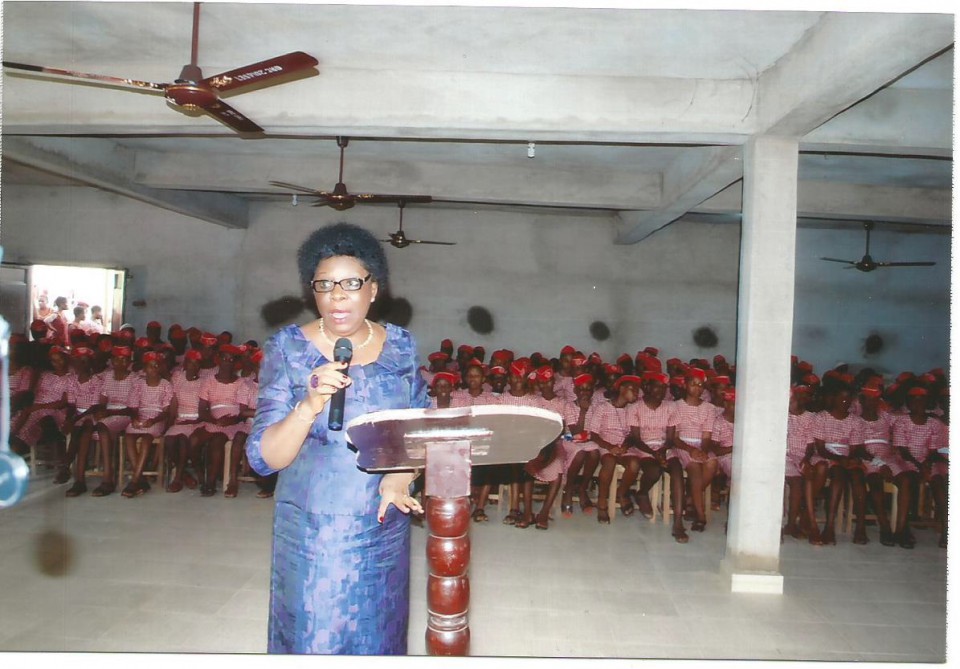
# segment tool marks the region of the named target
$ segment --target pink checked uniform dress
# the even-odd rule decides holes
[[[734,440],[734,423],[727,421],[725,417],[721,413],[718,414],[714,423],[714,429],[710,439],[722,447],[727,448],[732,448]],[[719,470],[723,472],[727,477],[732,477],[732,453],[724,455],[715,455]]]
[[[556,453],[555,457],[546,465],[539,468],[528,468],[527,471],[535,478],[539,481],[548,483],[556,480],[562,476],[569,464],[566,458],[566,452],[560,444],[557,444]],[[539,407],[557,413],[563,416],[564,402],[559,396],[555,396],[552,400],[548,400],[540,396],[535,396],[539,401]]]
[[[555,377],[554,392],[566,402],[573,403],[576,398],[574,390],[574,377],[557,374]]]
[[[173,388],[171,383],[165,379],[161,379],[157,386],[151,386],[147,384],[146,379],[141,379],[136,386],[134,391],[135,405],[138,410],[137,418],[146,420],[155,418],[168,408],[173,398]],[[148,435],[155,438],[161,436],[166,429],[166,422],[162,421],[145,428],[138,428],[133,426],[131,420],[131,424],[126,430],[126,436],[131,437],[142,435]]]
[[[793,478],[802,476],[801,463],[807,451],[809,445],[813,443],[812,428],[815,414],[806,411],[798,415],[788,412],[788,420],[787,443],[785,477]],[[815,464],[826,459],[814,453],[809,460],[810,464]]]
[[[483,389],[480,394],[475,397],[471,395],[468,389],[456,389],[451,394],[451,407],[463,407],[481,405],[499,404],[499,395],[494,394],[488,390]]]
[[[852,447],[863,443],[863,420],[857,416],[850,414],[843,420],[836,419],[828,412],[824,410],[816,414],[813,423],[812,436],[823,441],[828,452],[844,457],[849,457]]]
[[[600,446],[589,439],[589,434],[581,440],[581,435],[573,434],[573,440],[562,440],[561,444],[564,451],[564,458],[567,463],[572,463],[574,456],[581,451],[601,451]],[[580,407],[574,402],[565,402],[562,413],[564,426],[566,427],[577,424],[580,414]],[[584,421],[584,429],[588,434],[591,416],[599,402],[594,401],[588,409]]]
[[[52,372],[43,372],[40,377],[35,390],[34,404],[48,404],[61,400],[68,391],[71,381],[75,375],[70,371],[60,377]],[[40,438],[42,429],[40,423],[46,417],[52,418],[58,429],[62,429],[66,416],[66,408],[62,409],[42,409],[32,412],[20,429],[16,436],[28,444],[35,445]]]
[[[639,400],[628,407],[628,422],[631,428],[635,427],[639,428],[640,438],[644,443],[653,450],[659,452],[666,447],[666,432],[673,409],[672,403],[664,399],[656,409],[651,409],[643,400]],[[628,453],[633,454],[642,459],[655,459],[652,455],[635,447],[631,447]]]
[[[946,449],[948,444],[948,431],[946,425],[936,418],[928,417],[924,425],[918,425],[913,422],[909,415],[901,415],[896,419],[892,429],[892,443],[895,448],[905,447],[917,461],[923,464],[931,451],[939,450]],[[942,465],[936,467],[937,474],[931,471],[931,475],[946,475],[945,463],[933,463],[933,465]],[[911,462],[904,461],[904,466],[907,471],[917,472],[918,468]]]
[[[585,427],[588,431],[596,434],[605,441],[616,446],[621,446],[630,434],[630,427],[628,417],[628,409],[630,405],[619,408],[615,406],[607,399],[597,402],[595,411],[589,412]],[[602,450],[602,455],[608,454],[607,450]]]
[[[701,441],[703,432],[713,432],[716,415],[716,406],[703,401],[697,407],[689,404],[684,400],[680,400],[673,403],[673,412],[668,425],[676,428],[677,437],[690,446],[702,451]],[[686,450],[671,449],[667,456],[678,458],[684,470],[694,460]]]
[[[127,377],[121,380],[117,380],[112,372],[105,372],[102,393],[102,401],[108,410],[119,410],[131,407],[136,399],[134,395],[134,390],[141,377],[133,372],[128,373]],[[132,420],[130,416],[124,415],[115,415],[106,417],[98,422],[103,425],[114,438],[126,430]]]
[[[200,392],[200,399],[209,402],[211,416],[216,419],[228,416],[238,416],[241,409],[241,395],[244,389],[243,379],[239,378],[229,384],[218,381],[213,375],[203,380]],[[249,428],[243,421],[232,425],[220,426],[213,423],[203,423],[204,430],[211,434],[224,434],[231,440],[240,432],[248,433]]]
[[[67,402],[74,407],[77,414],[83,413],[98,403],[102,394],[104,379],[103,374],[94,374],[85,382],[81,382],[75,374],[68,388]],[[93,415],[89,414],[75,423],[75,427],[94,423]]]
[[[172,377],[172,387],[177,400],[177,415],[172,426],[165,433],[164,437],[189,436],[202,425],[196,422],[188,423],[186,421],[197,421],[199,417],[198,409],[199,405],[199,396],[202,380],[199,376],[191,381],[187,379],[184,370],[177,370]]]
[[[872,459],[866,461],[866,471],[867,475],[879,473],[883,467],[888,467],[893,477],[897,476],[907,470],[906,464],[894,448],[891,442],[892,427],[896,419],[893,415],[887,412],[879,412],[877,421],[871,421],[864,419],[861,415],[864,444]]]

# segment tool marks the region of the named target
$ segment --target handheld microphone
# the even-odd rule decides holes
[[[340,388],[333,395],[331,401],[328,423],[328,429],[338,431],[342,429],[343,421],[345,394],[345,388]],[[341,372],[347,374],[352,357],[353,350],[351,341],[346,338],[339,338],[335,343],[333,353],[335,362],[346,362],[349,366]]]

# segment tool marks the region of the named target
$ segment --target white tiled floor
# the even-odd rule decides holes
[[[652,525],[637,514],[604,527],[586,516],[555,520],[548,532],[504,526],[494,513],[489,523],[472,525],[471,610],[472,654],[488,656],[851,660],[945,662],[946,552],[938,548],[933,530],[917,530],[919,544],[914,551],[879,546],[874,528],[872,544],[857,547],[841,534],[838,546],[816,548],[788,538],[783,545],[781,568],[786,580],[784,596],[730,594],[717,570],[725,548],[721,513],[685,546],[674,543],[665,525]],[[34,482],[29,500],[0,514],[0,650],[261,653],[265,650],[272,501],[255,499],[253,485],[243,485],[238,499],[202,498],[194,490],[171,495],[155,490],[139,499],[81,497],[65,500],[62,487],[43,479]],[[409,653],[424,654],[425,598],[425,529],[415,526]]]

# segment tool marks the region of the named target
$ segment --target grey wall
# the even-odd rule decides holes
[[[414,305],[410,327],[420,340],[422,356],[439,346],[441,338],[528,353],[537,350],[554,356],[565,343],[607,357],[653,345],[661,348],[663,357],[734,356],[740,228],[680,221],[637,245],[613,246],[612,220],[605,216],[561,215],[410,207],[405,211],[404,226],[409,237],[457,242],[457,246],[386,247],[395,293]],[[263,340],[271,332],[260,316],[262,305],[286,295],[300,296],[294,255],[302,239],[320,225],[339,220],[363,224],[382,238],[397,228],[397,209],[362,205],[346,212],[278,203],[253,205],[247,231],[229,230],[88,188],[25,187],[14,185],[3,188],[1,241],[7,261],[92,264],[129,267],[134,275],[127,300],[147,299],[146,308],[128,308],[128,319],[141,329],[151,318],[218,331],[229,328],[239,337]],[[838,363],[869,364],[887,372],[920,371],[947,365],[949,336],[949,235],[875,231],[871,251],[880,260],[936,260],[936,268],[883,270],[865,274],[816,259],[821,255],[857,259],[864,253],[862,230],[798,229],[794,351],[823,370]],[[474,334],[467,323],[467,309],[477,304],[491,311],[496,329],[489,335]],[[712,326],[720,341],[714,349],[699,349],[691,339],[694,328]],[[887,345],[878,356],[864,357],[863,340],[873,331],[882,335]],[[588,325],[596,319],[608,324],[611,338],[602,342],[591,338]]]

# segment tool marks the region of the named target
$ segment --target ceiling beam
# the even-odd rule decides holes
[[[742,178],[741,146],[689,149],[681,154],[664,172],[662,203],[656,210],[623,212],[618,223],[615,244],[631,244],[639,242],[678,219],[705,200]]]
[[[129,179],[134,171],[134,154],[108,139],[77,138],[23,137],[5,135],[3,139],[3,158],[12,161],[125,196],[165,209],[230,228],[247,228],[249,219],[248,204],[244,199],[231,195],[155,189],[137,184]]]
[[[759,76],[757,83],[757,110],[748,110],[754,121],[753,133],[802,137],[925,61],[950,48],[953,41],[953,24],[936,15],[914,15],[835,13],[824,15],[787,54]],[[622,216],[615,242],[619,244],[636,243],[673,222],[708,198],[742,178],[742,163],[738,149],[701,156],[699,166],[671,165],[664,176],[665,190],[661,205],[657,210],[630,213]],[[667,193],[667,183],[673,178],[682,185]],[[700,173],[701,181],[688,177]]]

